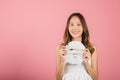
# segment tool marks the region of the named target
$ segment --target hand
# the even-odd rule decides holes
[[[86,49],[83,55],[84,61],[85,63],[88,62],[89,58],[90,60],[91,55],[90,51],[88,50],[90,49]]]
[[[59,53],[63,60],[64,58],[65,60],[65,55],[67,54],[66,47],[65,46],[61,46],[59,50]]]

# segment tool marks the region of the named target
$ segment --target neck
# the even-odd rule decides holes
[[[82,38],[80,37],[78,38],[73,38],[73,41],[78,41],[82,42]]]

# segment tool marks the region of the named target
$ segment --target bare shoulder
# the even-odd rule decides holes
[[[97,48],[95,44],[93,43],[91,43],[91,45],[94,49],[94,53],[97,53]]]
[[[94,43],[91,43],[92,47],[96,50],[97,47],[96,46]]]
[[[98,58],[98,53],[97,48],[95,44],[91,44],[94,49],[94,51],[92,55],[92,63],[95,67],[95,64],[97,64]]]

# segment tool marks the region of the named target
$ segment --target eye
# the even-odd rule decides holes
[[[72,51],[74,49],[69,49]]]
[[[72,23],[70,23],[69,26],[74,26],[74,24]]]
[[[79,24],[78,22],[77,26],[81,26],[80,22]]]

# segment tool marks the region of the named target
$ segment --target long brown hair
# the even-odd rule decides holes
[[[64,34],[63,39],[64,43],[62,44],[65,45],[71,41],[72,41],[72,37],[69,32],[69,25],[70,21],[73,16],[77,16],[81,22],[81,23],[83,27],[82,40],[82,42],[85,46],[87,48],[90,50],[91,54],[94,52],[94,49],[91,44],[89,40],[90,36],[89,38],[89,33],[88,29],[84,16],[80,13],[74,13],[70,15],[67,21],[67,22]]]

